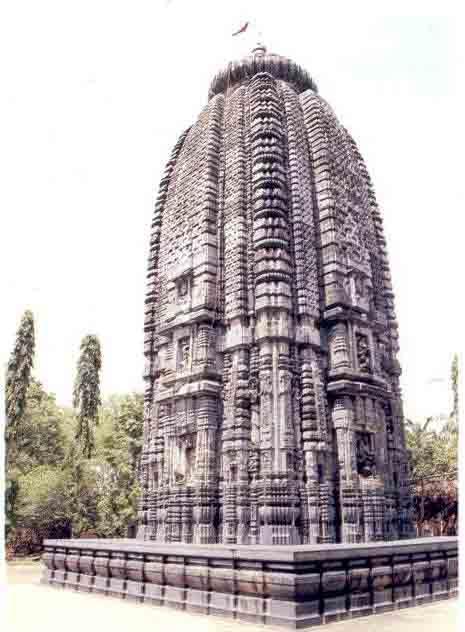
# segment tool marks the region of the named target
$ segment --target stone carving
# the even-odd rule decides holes
[[[346,368],[350,365],[348,349],[347,334],[346,325],[343,323],[337,323],[332,329],[330,333],[329,340],[330,352],[331,368],[337,369]]]
[[[250,402],[252,406],[257,404],[259,400],[259,387],[258,380],[255,378],[251,378],[248,383],[249,389],[249,396]]]
[[[372,442],[368,433],[359,433],[357,440],[357,469],[358,473],[365,477],[370,476],[374,476],[376,473],[376,459],[374,451],[372,448]]]
[[[294,399],[298,402],[301,400],[302,396],[302,391],[301,387],[300,380],[297,376],[294,376],[291,380],[291,386],[292,392]]]
[[[291,376],[286,372],[285,371],[281,371],[279,377],[279,393],[283,395],[291,392]]]
[[[180,372],[187,371],[189,369],[190,359],[190,342],[189,338],[184,338],[179,341],[178,345],[179,349],[178,354],[178,367]]]
[[[173,470],[176,484],[184,484],[191,477],[193,466],[193,442],[191,437],[184,437],[177,439],[175,452],[173,462],[174,467]]]
[[[272,394],[272,389],[273,387],[271,373],[267,373],[263,376],[261,384],[261,393],[263,397],[267,396],[271,394]]]
[[[258,478],[260,463],[260,457],[259,450],[255,447],[249,449],[248,467],[248,471],[252,480],[256,480]]]
[[[363,276],[357,274],[355,275],[354,276],[354,292],[355,304],[359,304],[361,298],[363,298],[365,294],[365,290],[364,285]]]
[[[174,148],[161,181],[152,224],[145,308],[145,430],[141,465],[140,538],[173,543],[274,544],[353,542],[411,536],[408,488],[399,377],[397,329],[382,222],[366,167],[353,139],[318,92],[308,73],[290,60],[259,50],[224,70],[213,80],[208,104]],[[393,505],[402,509],[395,524],[385,518]]]
[[[358,365],[360,372],[372,373],[371,362],[371,356],[368,339],[366,335],[358,333],[356,336],[356,345]]]
[[[191,278],[188,276],[182,276],[177,280],[176,285],[176,292],[177,290],[176,300],[178,304],[186,304],[190,296],[191,290]]]

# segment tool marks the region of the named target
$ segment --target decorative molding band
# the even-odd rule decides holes
[[[135,540],[45,540],[43,583],[85,592],[94,592],[147,603],[207,614],[215,614],[240,620],[297,628],[424,604],[458,596],[458,538],[444,537],[385,543],[345,545],[291,546],[248,546],[143,544]]]

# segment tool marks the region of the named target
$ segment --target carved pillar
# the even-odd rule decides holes
[[[181,542],[186,543],[191,543],[193,540],[193,527],[192,504],[190,489],[186,488],[180,493],[181,507],[181,514],[180,518],[181,522]]]
[[[334,401],[332,415],[333,426],[335,430],[339,465],[339,481],[341,532],[341,541],[351,543],[359,541],[359,525],[360,521],[358,492],[355,483],[355,474],[357,470],[355,448],[355,441],[353,425],[353,405],[349,396],[339,397]]]
[[[329,345],[331,369],[337,370],[350,368],[350,363],[347,336],[347,329],[344,323],[340,322],[332,327],[329,337]]]
[[[317,452],[314,450],[305,451],[305,461],[306,483],[305,489],[306,501],[306,526],[305,543],[311,544],[315,544],[319,542],[320,530],[320,505],[319,490],[318,469]]]
[[[210,544],[217,541],[216,523],[216,517],[218,510],[218,500],[217,496],[218,476],[217,431],[219,402],[215,396],[205,396],[197,398],[197,434],[194,487],[192,497],[193,542],[201,544]]]

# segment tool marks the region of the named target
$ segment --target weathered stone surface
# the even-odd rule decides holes
[[[85,575],[62,569],[74,568],[76,553],[80,559],[95,559],[92,591],[131,600],[207,614],[216,614],[246,621],[275,624],[295,628],[383,612],[427,602],[457,596],[457,538],[444,537],[407,540],[385,543],[278,546],[168,544],[144,542],[136,540],[45,540],[43,583],[88,591],[90,583]]]
[[[174,148],[161,183],[152,226],[145,319],[146,400],[138,538],[175,543],[280,544],[381,541],[412,537],[411,503],[399,381],[397,331],[383,229],[368,173],[355,143],[318,92],[308,73],[291,61],[257,48],[251,56],[230,65],[213,79],[208,105]]]

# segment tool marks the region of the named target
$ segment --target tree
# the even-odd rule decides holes
[[[430,417],[423,423],[406,420],[406,439],[407,447],[410,452],[410,458],[411,470],[414,481],[418,482],[420,491],[419,511],[417,513],[417,527],[418,535],[422,535],[422,528],[425,517],[425,484],[434,478],[434,467],[433,463],[434,447],[434,433],[428,429],[433,419]]]
[[[83,338],[80,348],[81,352],[77,367],[77,374],[73,394],[73,405],[77,412],[77,423],[76,438],[80,443],[83,454],[90,460],[94,447],[94,426],[98,424],[98,411],[101,404],[100,391],[100,372],[102,361],[100,343],[97,337],[92,335],[88,335]]]
[[[63,413],[56,404],[54,397],[46,393],[39,382],[32,377],[26,395],[25,405],[21,420],[11,438],[8,454],[5,501],[6,501],[7,533],[11,527],[14,527],[17,521],[15,512],[17,495],[19,491],[19,477],[28,472],[38,465],[56,465],[61,462],[64,452],[65,438],[62,427],[62,421]]]
[[[14,441],[26,407],[27,393],[31,378],[31,372],[33,367],[35,346],[34,321],[32,311],[26,310],[22,318],[18,329],[14,348],[7,366],[5,392],[6,414],[6,447],[7,457]]]
[[[459,405],[458,386],[459,378],[458,357],[455,353],[451,369],[451,386],[453,398],[453,410],[445,420],[442,416],[436,420],[429,418],[424,423],[407,421],[406,426],[406,435],[407,445],[409,449],[414,488],[415,488],[414,503],[416,510],[417,531],[420,536],[423,532],[425,522],[438,525],[440,534],[448,531],[453,533],[456,529],[458,508],[457,495],[458,455],[458,419]],[[442,425],[439,430],[432,430],[430,425],[433,420]]]
[[[139,488],[137,476],[142,445],[143,413],[143,395],[135,394],[120,396],[114,396],[102,407],[100,429],[97,437],[98,477],[100,494],[98,506],[98,515],[97,532],[100,537],[121,537],[126,535],[128,527],[136,517]]]
[[[437,435],[434,458],[435,472],[436,476],[445,481],[456,481],[458,476],[458,442],[459,396],[458,388],[459,380],[459,374],[458,355],[454,353],[451,369],[451,386],[453,406],[448,418]]]
[[[434,418],[430,417],[424,422],[414,422],[408,419],[406,421],[406,437],[407,447],[410,452],[410,461],[412,477],[416,481],[423,481],[432,479],[434,475],[433,457],[434,453],[434,442],[435,436],[433,431],[429,430],[429,427]]]
[[[10,466],[19,469],[23,474],[38,465],[57,465],[63,460],[65,449],[66,437],[64,431],[64,411],[57,406],[54,396],[46,392],[36,379],[32,378],[27,393],[25,408],[22,421],[16,432],[16,438],[10,453]]]
[[[15,469],[11,465],[11,456],[15,449],[15,444],[23,419],[26,406],[28,388],[30,383],[34,359],[35,344],[34,325],[34,320],[32,312],[28,310],[23,315],[17,332],[15,344],[7,366],[5,390],[5,410],[6,416],[5,439],[6,464],[5,497],[5,523],[7,535],[16,522],[15,509],[19,486]]]
[[[137,475],[139,464],[139,460],[142,448],[142,438],[144,407],[144,398],[142,394],[135,393],[118,398],[115,412],[117,433],[125,437],[127,444],[127,449],[129,456],[129,465],[135,476]]]
[[[20,477],[20,489],[18,497],[18,521],[22,527],[32,529],[43,537],[48,535],[52,532],[59,533],[68,532],[71,521],[71,506],[67,473],[60,468],[46,465],[39,465],[26,474]]]
[[[93,461],[84,457],[81,451],[75,442],[71,442],[68,447],[63,464],[63,471],[66,477],[66,481],[70,503],[70,525],[73,536],[79,536],[82,532],[95,530],[98,514],[97,508],[100,494],[97,477],[97,472],[98,468]]]

